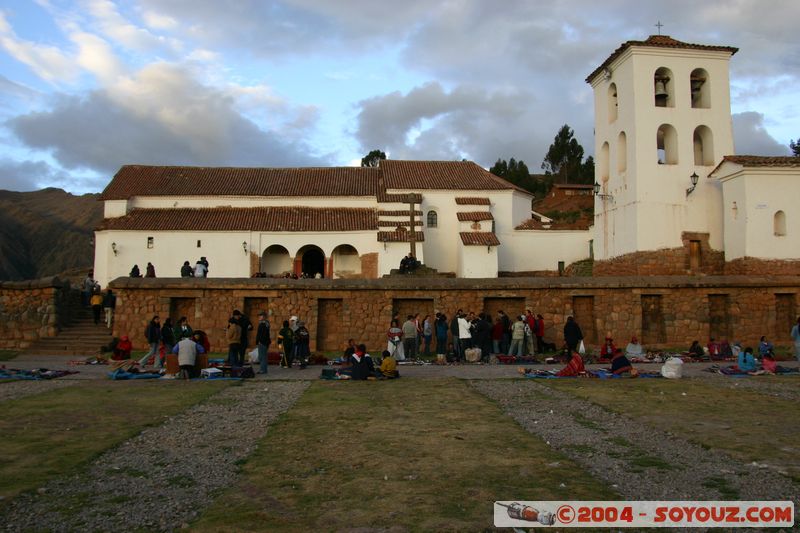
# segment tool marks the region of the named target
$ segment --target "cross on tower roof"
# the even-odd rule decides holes
[[[664,25],[658,19],[657,24],[653,25],[656,26],[658,29],[658,35],[661,35],[661,29]]]

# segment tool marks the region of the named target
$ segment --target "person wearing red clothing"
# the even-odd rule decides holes
[[[605,338],[605,341],[600,351],[600,356],[598,362],[609,362],[613,357],[616,351],[616,347],[613,342],[613,340],[610,336]]]
[[[503,322],[499,316],[495,322],[491,330],[491,336],[493,347],[493,354],[501,353],[501,345],[503,340],[505,328]]]
[[[585,368],[582,357],[580,355],[577,351],[573,351],[571,357],[564,368],[557,373],[556,376],[563,377],[573,377],[585,373]],[[565,352],[563,357],[565,361],[568,356],[568,352]]]

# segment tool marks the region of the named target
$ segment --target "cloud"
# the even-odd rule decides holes
[[[127,163],[226,166],[295,166],[323,164],[303,142],[286,139],[279,129],[263,130],[235,110],[233,98],[223,91],[200,84],[185,70],[170,64],[155,64],[107,89],[95,90],[84,96],[61,96],[49,111],[24,114],[9,121],[7,126],[28,146],[51,152],[60,165],[70,169],[85,167],[109,175]]]
[[[790,155],[788,146],[780,143],[771,136],[764,127],[764,117],[761,113],[749,111],[735,114],[732,116],[735,147],[736,154],[775,156],[783,156]]]
[[[152,33],[147,29],[136,25],[121,14],[114,3],[109,0],[85,0],[84,3],[89,13],[94,19],[97,26],[102,33],[113,41],[129,49],[139,51],[155,51],[163,48],[172,51],[179,51],[182,47],[182,43],[176,39]],[[154,16],[154,11],[149,11],[146,21],[157,26],[161,22],[161,29],[165,29],[163,26],[169,18],[163,16],[159,18]]]
[[[6,19],[4,13],[0,10],[0,45],[15,59],[29,66],[38,76],[47,81],[54,83],[66,80],[70,81],[74,79],[76,74],[72,60],[57,47],[33,42],[18,37]]]
[[[101,189],[105,185],[106,180],[93,175],[89,172],[82,172],[75,174],[69,173],[55,167],[44,161],[38,160],[25,160],[21,161],[5,158],[0,160],[0,189],[25,192],[36,190],[46,187],[57,187],[76,192],[93,192]]]

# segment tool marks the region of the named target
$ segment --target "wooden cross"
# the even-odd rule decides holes
[[[661,29],[664,25],[659,20],[655,26],[658,28],[658,35],[661,35]]]
[[[409,197],[410,211],[409,213],[410,217],[410,232],[409,236],[410,252],[416,260],[416,242],[415,219],[415,208],[414,195],[409,193],[408,199]]]

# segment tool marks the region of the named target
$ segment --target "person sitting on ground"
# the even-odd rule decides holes
[[[181,277],[193,277],[194,275],[194,271],[190,264],[188,260],[183,262],[185,263],[182,265],[180,272]]]
[[[130,359],[132,350],[132,344],[128,335],[123,335],[119,340],[113,350],[112,360],[123,360]]]
[[[205,258],[200,258],[195,265],[194,270],[194,277],[198,278],[202,278],[207,277],[207,273],[208,271],[206,266],[203,260]]]
[[[347,342],[347,346],[343,354],[343,358],[345,361],[349,360],[349,357],[355,353],[357,346],[354,339],[350,338]]]
[[[722,358],[721,351],[721,346],[719,342],[715,341],[715,337],[710,337],[710,340],[707,346],[708,352],[709,357],[713,360],[718,360]]]
[[[705,352],[700,344],[698,340],[694,340],[688,351],[689,355],[690,355],[694,358],[700,359],[704,359],[706,357]]]
[[[413,273],[417,269],[420,264],[410,252],[409,254],[402,259],[400,265],[399,271],[404,274],[409,273]]]
[[[355,353],[350,357],[351,379],[356,380],[365,380],[369,377],[375,374],[374,364],[368,353],[366,353],[366,346],[363,344],[359,344],[356,349]]]
[[[199,353],[205,353],[205,349],[199,341],[200,337],[199,333],[191,337],[185,337],[172,348],[172,353],[178,354],[178,359],[180,370],[180,378],[187,379],[193,378],[197,355]]]
[[[728,342],[727,337],[722,337],[722,338],[719,344],[720,346],[720,357],[725,359],[733,357],[733,352],[731,344]]]
[[[628,372],[632,372],[633,368],[630,361],[623,353],[621,349],[616,349],[613,355],[612,362],[611,360],[612,365],[611,369],[613,374],[618,375]]]
[[[760,357],[763,358],[767,354],[773,351],[774,348],[772,343],[767,340],[766,336],[761,336],[758,348]]]
[[[129,277],[134,278],[138,278],[142,277],[140,270],[137,264],[134,264],[133,267],[130,272]]]
[[[376,376],[388,379],[394,379],[400,377],[397,367],[397,363],[388,350],[384,350],[382,354],[382,358],[380,366],[376,372]]]
[[[644,354],[644,350],[641,344],[639,344],[637,337],[633,336],[630,342],[627,346],[625,352],[627,356],[640,358]]]
[[[156,276],[154,265],[153,266],[151,262],[148,262],[146,268],[146,272],[145,277],[150,278],[155,278]]]
[[[580,375],[585,373],[585,368],[583,360],[580,354],[576,351],[572,351],[570,355],[570,350],[565,350],[562,354],[562,361],[567,363],[565,367],[555,374],[556,376],[563,377],[571,377]]]
[[[763,370],[755,372],[757,374],[761,374],[765,373],[772,374],[779,374],[796,372],[798,371],[797,367],[792,368],[779,365],[777,365],[775,358],[774,353],[771,351],[764,355],[762,360]]]
[[[611,361],[617,349],[613,342],[612,336],[607,336],[603,345],[600,351],[600,355],[598,361],[599,362],[603,363]]]
[[[754,372],[756,369],[756,365],[752,347],[746,347],[744,351],[740,353],[738,357],[737,366],[740,371],[744,373]]]

